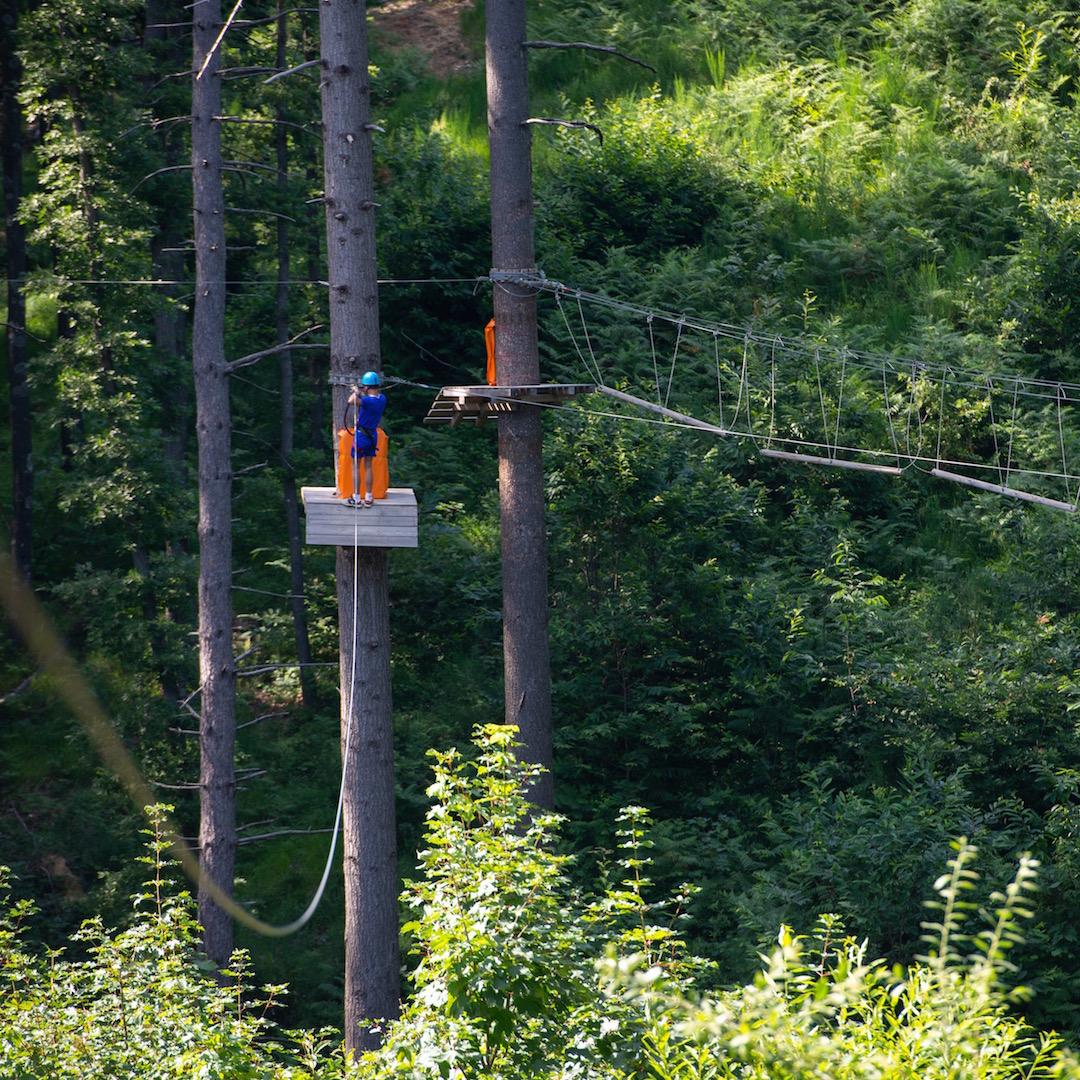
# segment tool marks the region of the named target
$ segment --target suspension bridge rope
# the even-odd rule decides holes
[[[1016,374],[985,374],[952,364],[827,346],[822,343],[645,306],[552,281],[541,274],[521,272],[513,282],[554,298],[571,351],[602,393],[605,383],[632,392],[634,345],[626,343],[626,328],[640,324],[641,360],[636,375],[647,383],[646,368],[651,365],[652,386],[622,401],[661,415],[661,422],[749,440],[763,456],[855,469],[900,473],[914,467],[938,477],[1061,509],[1080,505],[1080,429],[1065,420],[1068,406],[1080,405],[1080,385]],[[704,399],[705,382],[715,377],[717,425],[690,416]],[[816,391],[822,438],[805,429],[805,398]],[[581,326],[575,332],[564,308],[567,301],[576,303]],[[671,361],[662,372],[658,357],[670,332]],[[591,307],[602,328],[590,328],[584,308]],[[1011,398],[1011,410],[999,411],[994,397]],[[576,413],[597,413],[579,400],[572,407]],[[616,356],[605,354],[604,340],[615,341]],[[938,429],[933,443],[928,444],[928,424]],[[629,370],[620,370],[629,349]],[[988,472],[996,483],[978,478]],[[650,395],[658,407],[643,404]]]

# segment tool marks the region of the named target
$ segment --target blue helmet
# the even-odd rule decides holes
[[[362,384],[365,386],[379,386],[381,381],[379,375],[374,371],[367,371],[362,378]]]

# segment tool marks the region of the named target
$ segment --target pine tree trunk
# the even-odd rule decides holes
[[[311,653],[305,607],[301,533],[297,492],[292,460],[295,430],[292,352],[284,351],[279,356],[279,380],[281,400],[281,458],[283,470],[283,492],[290,567],[290,590],[295,638],[300,675],[301,697],[305,708],[312,705]],[[289,340],[289,296],[290,262],[288,224],[284,217],[278,217],[277,222],[278,281],[276,295],[276,329],[278,344]],[[288,141],[284,110],[280,105],[277,110],[276,147],[279,190],[284,204],[288,188]],[[278,0],[277,43],[277,68],[284,71],[287,58],[287,22],[283,0]]]
[[[503,587],[503,619],[506,722],[519,726],[523,757],[547,769],[529,796],[542,808],[553,807],[553,749],[549,651],[546,528],[542,451],[542,410],[523,408],[499,415],[499,467]],[[525,0],[487,0],[486,39],[493,265],[495,271],[535,270],[530,128],[522,123],[529,116]],[[496,373],[500,385],[539,383],[536,294],[520,286],[497,282],[494,287],[495,349]]]
[[[26,263],[25,228],[18,219],[22,190],[23,143],[23,117],[17,95],[21,79],[21,64],[16,52],[16,31],[20,5],[19,0],[3,0],[0,10],[0,74],[3,80],[2,129],[0,133],[5,219],[7,283],[7,348],[12,458],[13,466],[12,555],[14,566],[26,582],[30,582],[33,539],[33,463],[26,327],[25,285]]]
[[[220,56],[217,52],[201,76],[192,82],[192,150],[196,279],[192,341],[198,451],[200,572],[198,591],[201,694],[200,869],[228,894],[232,893],[236,853],[234,745],[235,737],[235,674],[232,641],[231,424],[224,342],[226,258],[221,140],[221,101]],[[214,903],[204,887],[199,887],[199,913],[205,952],[218,966],[227,963],[234,945],[231,917]],[[222,22],[220,0],[204,0],[193,9],[194,72],[200,71]]]
[[[393,731],[386,549],[338,548],[337,565],[342,686],[342,742],[351,727],[344,812],[344,862],[346,895],[345,1042],[352,1049],[373,1048],[381,1039],[372,1022],[397,1016],[399,1005],[398,892],[393,764]],[[323,0],[320,6],[327,255],[331,327],[331,372],[358,381],[364,370],[380,371],[379,329],[365,3],[360,0]],[[343,414],[347,389],[334,385],[334,418]]]

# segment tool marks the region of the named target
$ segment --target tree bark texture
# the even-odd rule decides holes
[[[292,351],[285,350],[279,355],[279,380],[281,399],[280,449],[283,472],[283,493],[289,553],[291,605],[300,676],[302,702],[307,708],[312,705],[311,649],[305,610],[301,527],[293,461],[295,420],[294,408]],[[289,294],[290,260],[288,223],[283,216],[277,219],[277,248],[278,280],[276,294],[276,328],[278,345],[289,340]],[[279,191],[284,205],[288,190],[288,137],[283,106],[277,108],[276,149]],[[279,70],[286,69],[288,20],[282,0],[278,0],[277,49],[276,63]]]
[[[12,528],[12,554],[14,567],[26,582],[30,583],[33,540],[33,462],[26,326],[25,285],[26,263],[25,228],[17,218],[22,195],[23,115],[17,96],[21,80],[21,63],[16,52],[16,32],[20,5],[19,0],[3,0],[0,10],[0,76],[2,80],[2,129],[0,133],[5,219],[7,286],[7,325],[6,330],[13,471]]]
[[[338,548],[337,563],[340,640],[343,756],[346,735],[352,727],[344,809],[344,857],[346,900],[345,1038],[347,1047],[361,1049],[377,1046],[381,1037],[374,1023],[397,1016],[399,1007],[398,882],[397,874],[387,556],[385,549]],[[320,5],[322,118],[323,122],[327,255],[331,332],[331,372],[358,381],[365,370],[381,371],[365,4],[360,0],[324,0]],[[334,385],[334,420],[344,413],[347,389]]]
[[[348,761],[342,764],[349,771],[343,814],[344,873],[346,894],[346,971],[345,1028],[347,1045],[355,1049],[375,1048],[382,1039],[376,1022],[399,1014],[400,966],[398,939],[398,896],[400,892],[397,863],[391,677],[389,653],[388,556],[386,548],[338,548],[337,561],[340,613],[340,652],[343,704],[343,725],[352,722]],[[357,582],[355,625],[353,619],[353,596],[341,596],[344,584]],[[355,663],[355,680],[347,686]]]
[[[236,855],[234,750],[235,734],[235,673],[232,640],[231,422],[224,344],[226,253],[220,117],[222,110],[220,53],[216,53],[201,76],[192,81],[192,155],[196,265],[192,342],[198,452],[200,573],[198,589],[200,675],[201,679],[200,868],[227,893],[232,893]],[[226,965],[233,949],[232,919],[199,887],[199,913],[206,955],[218,965]],[[221,0],[205,0],[193,8],[194,72],[200,71],[222,23]]]
[[[542,415],[539,409],[523,407],[499,416],[499,467],[503,594],[503,619],[506,722],[519,726],[523,757],[547,769],[529,796],[539,807],[553,808],[553,763],[545,503],[542,452]],[[493,263],[493,271],[535,270],[530,130],[524,123],[529,114],[525,0],[488,0],[486,7],[486,46]],[[493,285],[496,377],[501,385],[539,383],[536,294],[520,286],[498,281]]]

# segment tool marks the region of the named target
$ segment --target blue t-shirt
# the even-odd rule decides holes
[[[380,392],[378,395],[365,395],[359,398],[355,437],[354,456],[374,456],[377,448],[377,429],[387,405],[386,396]]]

